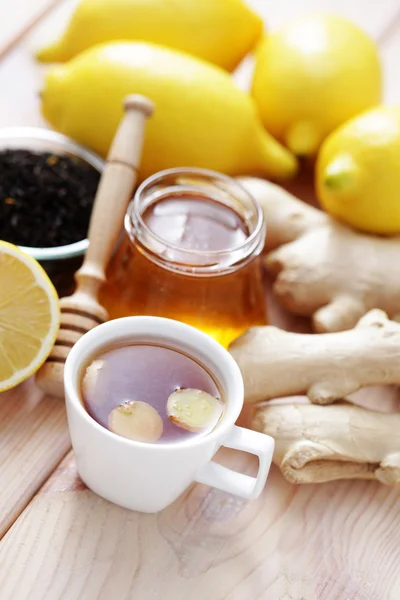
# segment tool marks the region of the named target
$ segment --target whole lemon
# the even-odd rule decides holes
[[[317,163],[317,191],[322,206],[335,217],[358,229],[368,232],[382,234],[400,234],[400,107],[380,107],[366,112],[342,126],[327,138],[321,148]]]
[[[42,49],[37,55],[40,60],[47,62],[62,62],[68,60],[84,50],[96,44],[116,40],[135,40],[148,41],[184,51],[209,61],[229,70],[233,70],[247,53],[252,49],[262,32],[262,20],[241,0],[81,0],[74,13],[62,37],[54,43]]]
[[[375,44],[367,35],[352,23],[340,17],[316,14],[299,18],[290,22],[262,41],[258,50],[252,88],[252,93],[258,105],[264,125],[275,137],[283,142],[296,154],[307,156],[315,154],[324,138],[339,125],[363,111],[378,104],[381,99],[382,90],[380,62]]]
[[[235,175],[241,173],[258,173],[277,178],[287,178],[294,174],[297,166],[295,157],[266,132],[259,119],[255,105],[250,96],[236,87],[227,72],[204,61],[164,47],[138,42],[114,42],[91,48],[64,64],[56,66],[48,72],[42,94],[42,110],[45,117],[55,128],[97,151],[102,155],[106,155],[122,113],[122,100],[129,93],[139,93],[148,97],[155,103],[155,113],[146,126],[146,134],[140,175],[145,177],[166,167],[193,166],[212,169]]]

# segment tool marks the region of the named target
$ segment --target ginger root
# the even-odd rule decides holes
[[[275,450],[273,461],[278,465],[286,479],[292,483],[315,483],[349,478],[375,479],[383,483],[391,485],[400,483],[400,414],[388,414],[372,411],[344,402],[329,406],[320,406],[309,404],[270,404],[257,409],[252,418],[252,428],[275,438]]]
[[[281,397],[306,394],[313,403],[326,404],[345,397],[363,387],[384,384],[400,384],[400,324],[389,320],[383,311],[376,309],[366,314],[353,330],[321,334],[304,334],[288,332],[272,326],[256,327],[250,329],[231,344],[230,351],[238,364],[243,376],[245,387],[245,401],[250,403],[263,401]]]
[[[360,233],[336,221],[325,213],[302,202],[278,186],[264,180],[253,178],[241,178],[240,182],[261,204],[265,215],[267,226],[266,249],[276,248],[266,256],[266,267],[276,278],[273,290],[283,306],[289,311],[299,315],[312,316],[315,330],[321,332],[331,332],[352,328],[363,314],[373,308],[381,308],[393,319],[400,313],[400,237],[386,238]]]

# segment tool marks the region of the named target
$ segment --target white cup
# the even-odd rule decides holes
[[[136,316],[110,321],[95,328],[83,336],[73,347],[66,362],[64,377],[68,423],[79,475],[85,484],[93,491],[107,500],[130,509],[143,512],[157,512],[168,506],[193,482],[199,482],[248,499],[256,498],[262,492],[270,467],[275,442],[271,437],[233,425],[242,410],[244,393],[242,376],[236,363],[229,353],[211,337],[190,326],[174,320],[148,316]],[[118,343],[143,343],[148,342],[163,344],[186,353],[200,362],[212,373],[221,389],[226,405],[222,419],[208,435],[195,437],[174,443],[154,444],[133,441],[117,435],[98,424],[85,410],[80,395],[80,385],[83,368],[89,360],[108,345]],[[210,460],[221,446],[237,449],[257,455],[259,459],[259,469],[256,477],[237,473]]]

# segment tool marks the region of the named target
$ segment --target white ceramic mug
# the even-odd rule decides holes
[[[68,423],[79,475],[87,486],[103,498],[129,509],[145,512],[156,512],[168,507],[194,480],[248,499],[256,498],[263,489],[271,463],[274,446],[273,439],[265,435],[233,425],[242,410],[244,392],[242,376],[236,363],[229,353],[211,337],[192,327],[177,321],[157,317],[139,316],[117,319],[98,326],[83,336],[73,347],[66,362],[64,377]],[[114,434],[96,422],[85,410],[80,395],[80,382],[83,368],[89,360],[108,345],[118,343],[143,343],[148,342],[158,343],[181,351],[196,359],[210,371],[220,387],[226,404],[223,416],[213,431],[203,437],[199,436],[183,441],[165,444],[155,444],[136,442]],[[212,461],[212,457],[221,446],[242,450],[259,456],[259,467],[257,476],[253,477],[235,472]]]

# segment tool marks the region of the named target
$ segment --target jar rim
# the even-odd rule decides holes
[[[263,212],[261,206],[251,193],[237,180],[227,175],[211,170],[192,167],[182,167],[180,168],[173,168],[160,171],[154,174],[141,183],[128,207],[127,214],[130,224],[133,225],[137,224],[145,233],[149,237],[159,244],[162,244],[173,251],[182,252],[189,256],[206,256],[218,262],[224,257],[231,255],[233,253],[243,252],[242,260],[252,254],[255,246],[259,247],[259,238],[261,234],[264,242],[265,232],[265,221]],[[189,175],[187,174],[205,179],[212,179],[234,185],[250,201],[256,216],[256,224],[253,230],[244,241],[228,249],[216,250],[205,250],[182,248],[164,239],[155,233],[146,223],[142,216],[140,209],[140,204],[142,196],[146,190],[151,188],[154,184],[166,177],[170,176]]]

